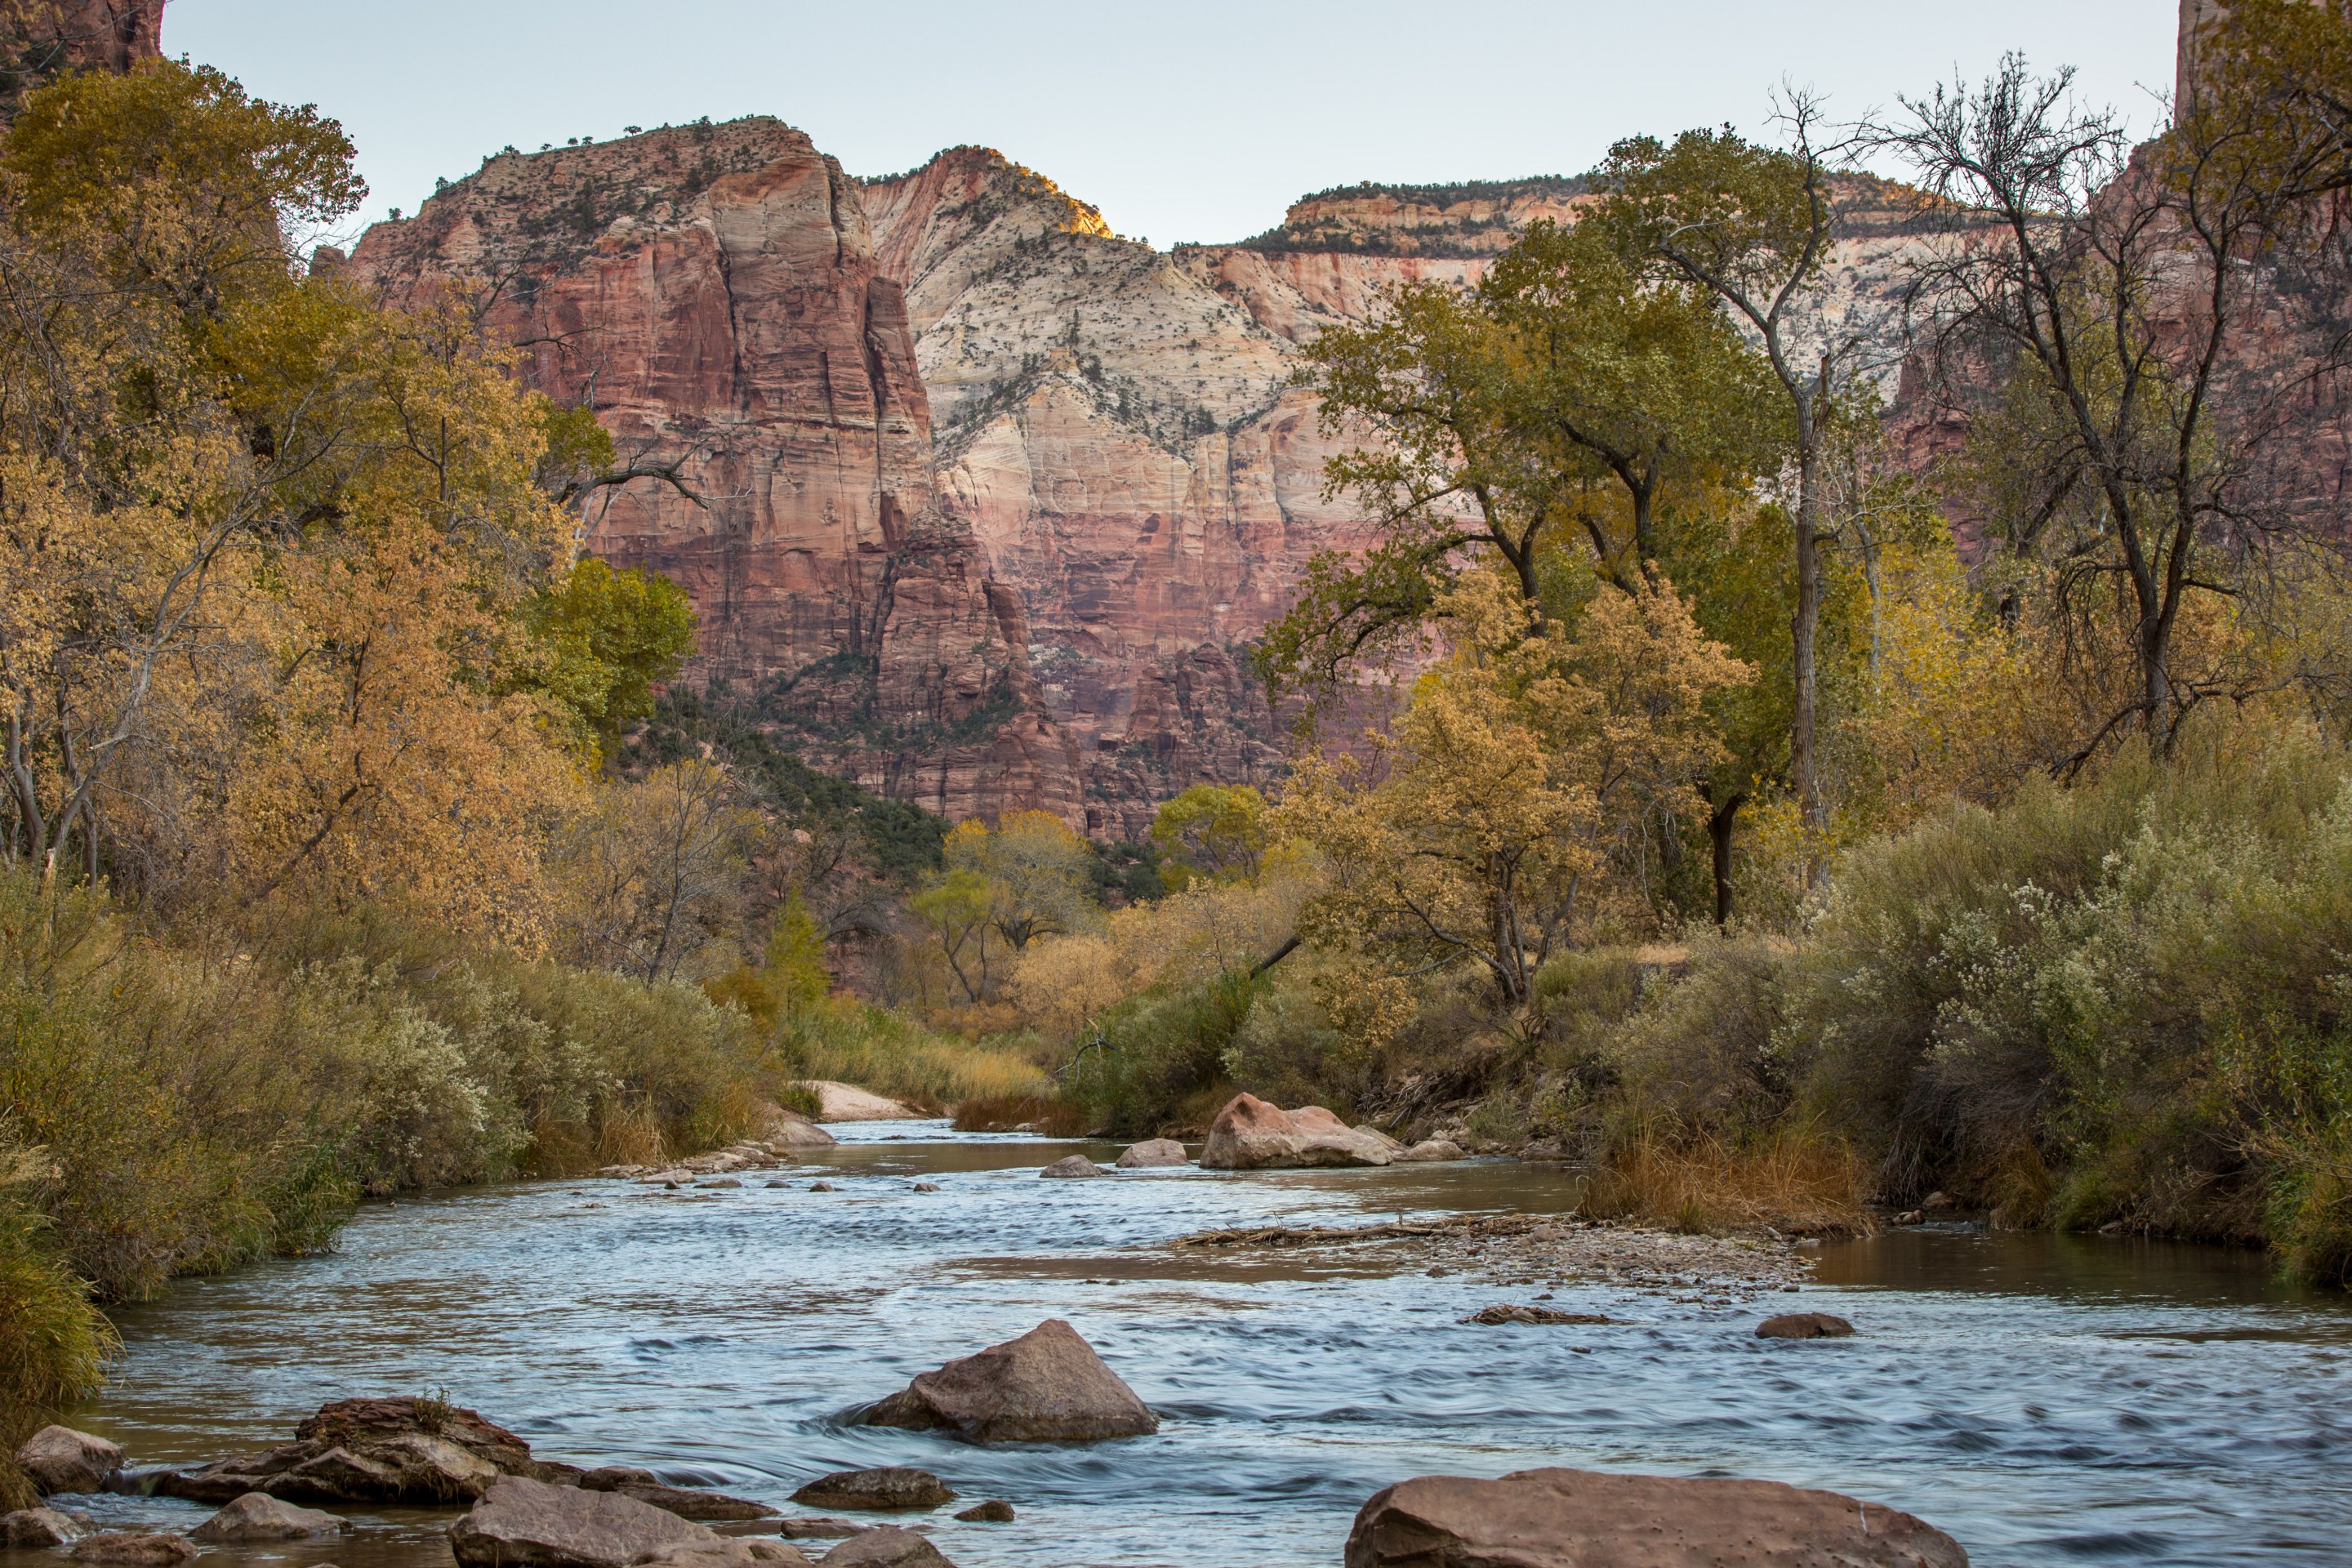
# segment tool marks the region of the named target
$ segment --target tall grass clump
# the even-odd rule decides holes
[[[793,1079],[828,1079],[854,1083],[921,1109],[942,1111],[968,1101],[1018,1100],[1051,1096],[1053,1084],[1024,1039],[971,1041],[936,1033],[904,1015],[847,997],[832,997],[784,1016],[774,1037],[773,1054],[780,1071]]]

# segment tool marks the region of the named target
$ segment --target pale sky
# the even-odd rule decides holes
[[[800,128],[857,175],[899,172],[958,142],[993,146],[1099,206],[1116,231],[1154,242],[1234,240],[1271,226],[1302,193],[1362,180],[1421,183],[1583,172],[1619,137],[1728,121],[1753,134],[1766,130],[1772,89],[1785,78],[1826,93],[1832,115],[1852,118],[1960,73],[1974,80],[2013,47],[2042,67],[2077,66],[2084,95],[2151,128],[2171,78],[2177,0],[1454,0],[1444,3],[1195,0],[1142,6],[1111,0],[169,0],[163,47],[225,69],[263,98],[316,104],[352,135],[372,194],[363,218],[416,207],[439,176],[460,178],[490,152],[698,119],[769,113]]]

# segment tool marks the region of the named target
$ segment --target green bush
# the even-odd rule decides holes
[[[1081,1047],[1062,1077],[1063,1097],[1087,1108],[1096,1125],[1125,1137],[1204,1122],[1233,1089],[1225,1075],[1225,1059],[1257,1001],[1267,992],[1266,980],[1234,972],[1194,983],[1150,991],[1112,1009],[1101,1022],[1099,1047]]]

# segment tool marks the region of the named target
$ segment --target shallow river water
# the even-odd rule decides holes
[[[337,1396],[438,1391],[520,1432],[545,1457],[635,1465],[776,1503],[817,1473],[890,1463],[933,1468],[967,1499],[1007,1498],[1020,1514],[1009,1526],[930,1521],[934,1539],[961,1568],[1058,1568],[1058,1564],[1335,1565],[1354,1510],[1378,1487],[1415,1473],[1490,1474],[1552,1463],[1687,1475],[1748,1475],[1832,1488],[1912,1510],[1958,1536],[1977,1563],[2352,1563],[2352,1308],[2272,1282],[2263,1260],[2212,1249],[2058,1237],[1913,1231],[1824,1248],[1811,1284],[1772,1303],[1842,1313],[1861,1331],[1848,1342],[1758,1342],[1759,1306],[1709,1307],[1604,1285],[1561,1287],[1551,1305],[1626,1320],[1605,1327],[1479,1327],[1456,1321],[1485,1304],[1528,1297],[1471,1274],[1393,1276],[1282,1258],[1167,1253],[1155,1245],[1205,1226],[1572,1207],[1570,1178],[1516,1163],[1242,1175],[1181,1170],[1043,1183],[1036,1169],[1078,1145],[949,1134],[940,1123],[839,1127],[843,1148],[737,1191],[670,1193],[594,1180],[482,1189],[363,1208],[335,1253],[186,1283],[121,1317],[126,1352],[111,1388],[73,1421],[117,1439],[139,1464],[203,1460],[289,1438],[298,1418]],[[837,1415],[935,1365],[1058,1316],[1069,1319],[1164,1420],[1157,1436],[1080,1448],[969,1447],[929,1434],[844,1426]],[[331,1544],[240,1550],[234,1559],[289,1568],[446,1568],[445,1515],[391,1511]],[[163,1499],[88,1499],[109,1522],[186,1528],[208,1510]]]

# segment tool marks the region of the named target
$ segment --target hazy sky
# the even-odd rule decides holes
[[[803,129],[856,174],[895,173],[959,142],[992,145],[1099,205],[1115,230],[1155,242],[1236,239],[1271,226],[1300,194],[1355,181],[1425,182],[1584,171],[1620,136],[1726,121],[1762,131],[1773,87],[1785,77],[1828,93],[1832,113],[1852,117],[1958,72],[1978,77],[2007,48],[2023,48],[2037,66],[2075,65],[2086,97],[2120,107],[2145,127],[2171,76],[2176,0],[1456,0],[1436,3],[1198,0],[1147,5],[1108,0],[169,0],[164,48],[224,68],[265,98],[317,104],[352,133],[373,193],[365,217],[417,206],[437,176],[461,177],[490,152],[668,122],[766,112]]]

